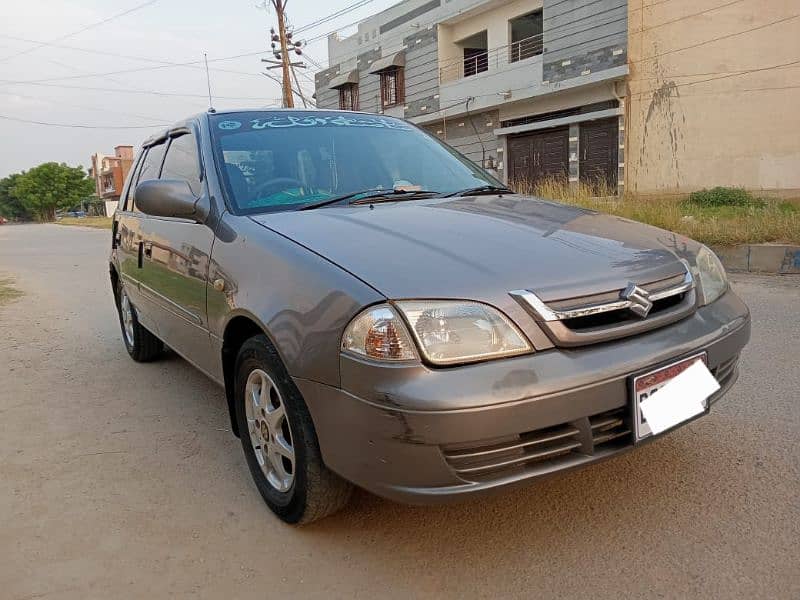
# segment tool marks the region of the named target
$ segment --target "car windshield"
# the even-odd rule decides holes
[[[427,190],[445,194],[486,185],[503,186],[500,182],[441,142],[407,122],[389,117],[340,112],[308,111],[277,112],[277,111],[216,114],[210,117],[213,141],[223,183],[236,212],[246,214],[293,210],[329,199],[368,190]]]

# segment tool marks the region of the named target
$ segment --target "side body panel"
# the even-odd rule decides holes
[[[143,266],[140,276],[140,294],[148,299],[154,310],[159,336],[165,343],[207,373],[213,374],[217,368],[211,357],[206,304],[208,264],[213,242],[213,230],[206,225],[177,219],[169,219],[149,216],[142,219],[141,228],[144,241],[143,256]]]

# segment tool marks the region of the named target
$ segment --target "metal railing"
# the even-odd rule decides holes
[[[439,74],[441,83],[453,81],[472,76],[488,71],[497,69],[501,66],[530,58],[542,54],[543,50],[543,34],[537,34],[500,47],[489,49],[482,52],[478,52],[468,57],[452,59],[440,65]]]

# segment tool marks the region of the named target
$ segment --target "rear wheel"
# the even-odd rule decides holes
[[[309,412],[301,395],[267,337],[259,334],[245,342],[239,352],[236,363],[236,414],[242,445],[249,468],[258,489],[266,503],[277,516],[288,523],[307,523],[331,514],[344,506],[350,497],[352,486],[329,470],[322,461],[315,430]]]
[[[123,340],[130,356],[137,362],[150,362],[159,356],[163,349],[163,343],[139,323],[137,314],[123,285],[120,282],[117,294],[117,305]]]

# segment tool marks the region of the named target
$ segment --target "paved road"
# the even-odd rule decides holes
[[[481,501],[435,508],[405,507],[359,492],[345,512],[300,530],[284,526],[269,514],[252,484],[237,440],[230,434],[222,391],[177,357],[142,366],[129,361],[120,339],[106,276],[107,232],[52,226],[0,227],[0,274],[12,272],[27,296],[0,311],[0,598],[152,598],[157,597],[262,598],[282,596],[310,598],[688,598],[800,598],[800,372],[798,368],[800,279],[737,276],[734,285],[753,309],[754,337],[744,356],[741,382],[710,416],[642,449],[591,468]]]

